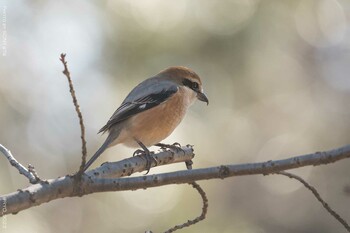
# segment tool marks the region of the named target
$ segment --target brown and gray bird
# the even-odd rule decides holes
[[[159,143],[171,134],[185,116],[187,110],[193,103],[197,99],[204,102],[209,103],[208,99],[203,91],[202,84],[199,76],[189,68],[179,66],[177,67],[170,67],[162,71],[153,77],[146,79],[134,88],[127,96],[120,106],[114,113],[106,124],[98,131],[103,133],[108,132],[108,136],[103,144],[85,165],[85,170],[109,147],[119,144],[123,144],[129,147],[141,147],[149,163],[150,151],[146,148],[155,145],[165,145]]]

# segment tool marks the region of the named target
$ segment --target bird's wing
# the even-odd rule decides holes
[[[116,110],[109,120],[105,126],[101,128],[99,132],[105,132],[109,129],[114,125],[136,114],[147,110],[154,107],[167,100],[179,90],[176,84],[170,81],[165,80],[161,80],[156,77],[145,80],[141,83],[132,90],[122,103],[120,107]]]

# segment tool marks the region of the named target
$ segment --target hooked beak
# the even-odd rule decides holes
[[[209,101],[206,95],[202,92],[197,92],[197,99],[203,102],[206,102],[208,106],[209,102]]]

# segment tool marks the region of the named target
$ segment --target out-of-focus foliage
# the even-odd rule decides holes
[[[196,155],[194,168],[224,164],[262,161],[333,148],[349,143],[350,95],[350,2],[346,0],[187,0],[49,1],[7,1],[1,3],[1,15],[6,14],[6,56],[0,57],[0,143],[8,147],[20,162],[33,164],[42,177],[51,178],[77,171],[80,161],[79,127],[59,58],[61,52],[67,53],[67,58],[86,125],[89,156],[97,149],[105,137],[96,134],[133,86],[168,66],[183,65],[194,69],[202,78],[210,103],[209,108],[199,102],[193,106],[180,126],[165,142],[194,143]],[[148,229],[158,232],[200,214],[201,202],[195,191],[184,184],[131,192],[105,193],[55,201],[6,218],[6,229],[0,228],[0,232],[54,233],[63,232],[143,232]],[[293,180],[276,176],[253,176],[201,182],[209,198],[209,213],[205,221],[181,232],[261,233],[266,232],[343,232],[342,228],[320,205],[307,190]],[[346,219],[350,219],[349,198],[342,189],[350,183],[349,161],[342,161],[333,165],[300,169],[294,171],[315,185],[323,197]],[[29,184],[0,156],[0,193],[4,194]],[[119,146],[104,153],[95,166],[107,160],[111,161],[131,156],[133,150]],[[184,164],[151,169],[151,173],[185,169]]]

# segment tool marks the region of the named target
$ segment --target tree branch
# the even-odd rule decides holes
[[[208,207],[208,200],[205,192],[204,191],[197,182],[193,182],[188,185],[190,185],[195,189],[197,190],[201,197],[203,202],[202,212],[201,215],[192,220],[189,220],[183,224],[177,225],[171,228],[164,232],[165,233],[171,233],[177,230],[181,229],[185,227],[188,227],[197,223],[205,219],[207,213]]]
[[[138,172],[142,172],[146,170],[146,165],[145,161],[142,157],[137,156],[129,158],[116,162],[106,162],[96,169],[87,171],[85,174],[93,179],[100,178],[116,178],[120,177],[129,176],[134,173]],[[157,166],[165,165],[173,163],[185,162],[190,161],[194,158],[194,153],[192,145],[182,146],[182,151],[178,151],[166,150],[157,153],[153,155],[157,161]],[[156,167],[155,161],[152,161],[151,167]]]
[[[21,174],[28,178],[28,179],[31,184],[35,184],[39,182],[40,180],[33,166],[29,164],[28,169],[27,169],[15,159],[11,152],[6,148],[2,145],[0,143],[0,150],[5,156],[9,161],[12,166],[16,168],[19,172]]]
[[[183,228],[188,227],[197,223],[205,219],[208,209],[208,199],[205,192],[197,182],[191,182],[193,183],[189,183],[200,195],[202,199],[203,204],[202,209],[201,215],[200,215],[194,219],[188,221],[182,224],[177,225],[173,227],[172,227],[163,233],[169,233],[174,232]],[[193,164],[192,160],[190,160],[185,162],[188,170],[192,170],[192,166]]]
[[[86,194],[86,182],[94,182],[94,180],[104,180],[104,179],[128,176],[136,172],[144,172],[147,168],[147,164],[145,158],[138,156],[133,157],[116,162],[106,162],[96,169],[88,171],[83,175],[80,186],[80,189],[76,189],[76,181],[75,176],[66,175],[66,176],[44,181],[37,185],[33,185],[24,189],[20,189],[16,192],[6,195],[0,196],[0,204],[2,200],[6,205],[6,212],[4,213],[0,212],[0,216],[12,213],[16,213],[22,210],[56,199],[66,197],[80,196]],[[158,161],[158,166],[174,163],[185,162],[189,161],[194,158],[193,147],[189,145],[181,148],[182,150],[171,151],[167,150],[154,154]],[[152,162],[152,167],[154,167],[156,163]]]
[[[67,65],[67,61],[65,60],[66,54],[62,53],[60,57],[60,61],[63,63],[64,67],[63,73],[67,78],[69,85],[69,87],[75,109],[77,113],[79,120],[81,132],[82,150],[82,161],[78,172],[78,176],[79,178],[83,174],[86,161],[87,151],[86,146],[85,133],[85,129],[82,116],[78,102],[76,97],[74,88]]]
[[[286,176],[292,179],[295,179],[302,183],[306,188],[310,190],[315,197],[323,206],[337,221],[341,223],[348,232],[350,232],[350,227],[346,221],[335,211],[328,205],[328,203],[323,200],[317,190],[302,178],[294,174],[287,172],[282,171],[280,172],[275,173],[278,174]]]
[[[6,199],[7,207],[7,214],[13,213],[57,199],[66,197],[70,197],[89,194],[97,192],[117,191],[143,189],[172,184],[190,183],[198,180],[221,179],[234,176],[253,175],[262,174],[264,175],[271,174],[285,170],[312,165],[314,166],[332,163],[350,157],[350,145],[324,152],[320,152],[279,160],[256,163],[224,165],[215,167],[180,171],[136,177],[116,178],[99,178],[93,175],[97,169],[93,170],[88,174],[82,176],[81,193],[74,192],[74,180],[71,176],[67,176],[49,180],[9,194],[0,197],[2,199]],[[139,157],[135,157],[141,165],[144,169],[146,165],[146,161]],[[174,157],[183,156],[183,152],[179,151],[173,154]],[[123,167],[118,165],[117,167]]]

